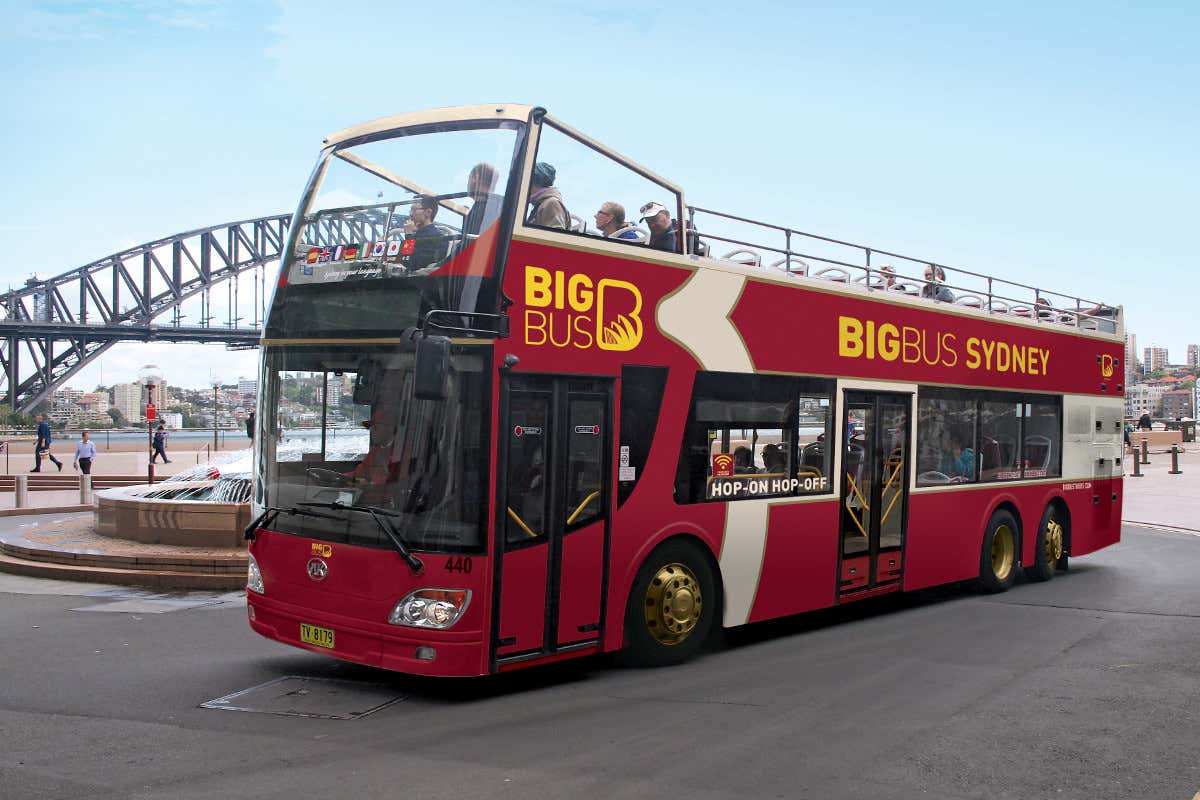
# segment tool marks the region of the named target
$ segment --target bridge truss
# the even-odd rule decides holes
[[[5,404],[26,414],[64,382],[119,341],[219,342],[231,347],[256,347],[261,331],[261,311],[265,296],[265,267],[280,259],[291,215],[281,214],[194,230],[135,246],[55,277],[29,280],[25,287],[3,294],[4,319],[0,321],[0,368]],[[255,273],[252,321],[239,314],[238,277],[251,270]],[[199,325],[183,326],[182,304],[194,298],[200,299]],[[213,289],[224,283],[228,300],[223,321],[215,312]]]

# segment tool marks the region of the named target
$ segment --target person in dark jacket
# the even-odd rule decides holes
[[[34,418],[37,425],[37,441],[35,447],[35,468],[30,472],[40,472],[42,458],[46,457],[57,466],[58,470],[61,472],[63,465],[53,454],[50,449],[52,438],[50,424],[44,420],[40,414]]]
[[[497,181],[497,168],[490,163],[478,163],[468,174],[467,191],[473,201],[473,205],[465,217],[463,231],[464,236],[477,236],[493,224],[499,217],[503,198],[494,192]]]
[[[945,273],[942,267],[935,265],[927,265],[924,270],[926,283],[921,292],[921,296],[943,302],[954,302],[955,297],[952,291],[944,285]]]
[[[1144,413],[1138,420],[1137,427],[1140,430],[1152,430],[1152,421],[1150,416],[1148,413]]]
[[[405,264],[410,271],[416,271],[435,264],[445,257],[447,240],[445,234],[433,221],[437,213],[438,205],[436,199],[423,195],[415,197],[410,208],[410,217],[415,229],[409,240],[411,244],[411,251],[406,257]]]
[[[159,423],[153,437],[152,443],[153,447],[153,452],[149,463],[155,463],[156,458],[161,456],[164,463],[171,463],[167,457],[165,451],[165,444],[167,437],[164,424]]]
[[[671,218],[670,213],[663,204],[651,201],[642,206],[640,210],[641,218],[647,225],[650,230],[650,239],[647,245],[653,249],[671,252],[678,252],[677,243],[677,222]]]
[[[545,162],[537,162],[532,172],[529,198],[529,202],[532,207],[526,220],[527,224],[539,227],[566,230],[570,230],[570,216],[563,202],[561,193],[553,186],[556,176],[556,168]]]
[[[245,423],[247,435],[252,441],[254,437],[254,433],[256,416],[256,411],[250,411]]]

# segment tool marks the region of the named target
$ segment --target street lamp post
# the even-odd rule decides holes
[[[154,420],[151,411],[154,407],[154,398],[153,394],[154,384],[151,382],[146,382],[146,389],[147,393],[146,400],[146,412],[148,431],[148,451],[149,455],[148,464],[148,484],[154,484],[154,457],[153,436]]]
[[[219,406],[218,399],[219,381],[215,380],[213,382],[214,401],[213,412],[213,453],[215,454],[218,449],[218,422]]]

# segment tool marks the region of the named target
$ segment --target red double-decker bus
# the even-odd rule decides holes
[[[248,621],[263,636],[334,657],[409,673],[467,677],[622,648],[635,662],[666,665],[692,655],[713,630],[971,578],[988,591],[1004,591],[1019,573],[1044,581],[1078,557],[1120,540],[1123,346],[1119,307],[688,205],[680,188],[532,106],[502,105],[444,109],[383,118],[329,137],[293,218],[264,334],[256,443],[255,522],[249,527]]]

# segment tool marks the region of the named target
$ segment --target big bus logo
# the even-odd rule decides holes
[[[1100,356],[1101,373],[1104,378],[1111,378],[1114,372],[1114,358],[1109,354],[1104,354]]]
[[[593,347],[611,351],[630,351],[639,344],[643,335],[643,325],[640,316],[642,301],[640,290],[628,281],[605,278],[596,283],[587,275],[531,266],[525,266],[525,343],[532,345],[550,344],[555,347],[586,349]]]

